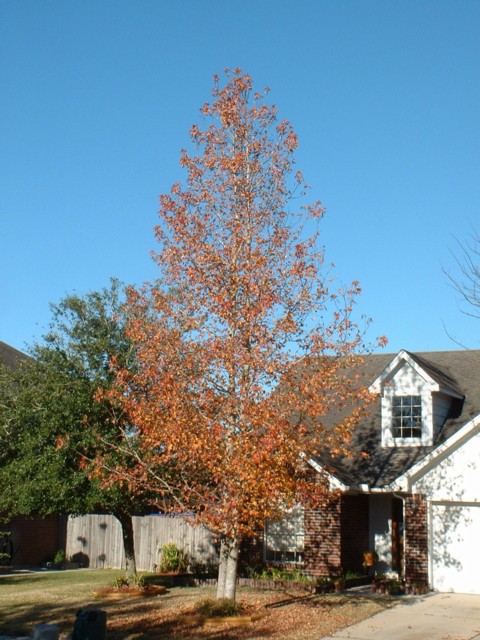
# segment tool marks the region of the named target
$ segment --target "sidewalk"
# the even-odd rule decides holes
[[[480,639],[480,595],[436,593],[424,596],[418,599],[410,600],[395,606],[357,624],[322,639],[327,640],[343,639],[358,640],[465,640]]]

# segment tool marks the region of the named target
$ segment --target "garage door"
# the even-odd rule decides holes
[[[480,505],[476,504],[442,503],[432,503],[431,534],[432,574],[433,588],[439,591],[480,594]]]

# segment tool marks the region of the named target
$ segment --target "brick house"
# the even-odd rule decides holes
[[[409,583],[418,582],[429,583],[435,590],[480,594],[480,556],[477,551],[480,528],[480,492],[478,483],[480,468],[480,350],[411,353],[402,350],[397,354],[373,354],[365,358],[361,373],[375,397],[368,415],[352,434],[350,458],[332,459],[324,452],[309,461],[314,473],[327,474],[332,494],[316,509],[295,508],[281,523],[266,522],[262,543],[252,540],[246,554],[250,558],[261,554],[269,562],[302,564],[312,576],[338,573],[343,570],[363,571],[363,552],[375,550],[379,558],[374,569],[379,572],[396,572]],[[48,558],[65,543],[65,526],[62,517],[53,516],[49,519],[17,517],[0,529],[12,529],[16,564],[37,564]],[[0,360],[10,366],[25,355],[0,341]]]
[[[24,565],[39,565],[48,560],[52,560],[57,550],[65,547],[65,531],[66,523],[65,518],[59,515],[51,515],[46,517],[17,515],[7,521],[2,520],[0,515],[0,530],[10,532],[13,548],[12,564],[17,566]],[[14,367],[28,356],[23,353],[1,341],[0,342],[0,362],[9,367]],[[0,492],[8,491],[8,486],[1,486]]]
[[[480,593],[480,555],[476,552],[480,531],[480,350],[412,353],[403,350],[397,354],[374,354],[365,358],[362,372],[376,397],[368,416],[356,429],[351,440],[352,456],[347,459],[332,459],[323,453],[308,462],[319,472],[327,472],[333,494],[315,510],[298,508],[280,523],[267,523],[264,534],[264,558],[270,562],[294,562],[302,564],[311,575],[324,575],[346,570],[363,571],[363,551],[374,550],[378,554],[377,572],[396,572],[409,583],[423,582],[440,591]]]

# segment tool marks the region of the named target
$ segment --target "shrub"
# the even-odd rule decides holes
[[[348,570],[346,572],[345,570],[344,576],[345,580],[354,580],[363,576],[359,573]]]
[[[207,617],[226,617],[239,615],[243,612],[244,608],[242,604],[230,599],[223,598],[221,599],[206,599],[199,602],[194,606],[198,614]]]
[[[205,561],[194,561],[190,562],[189,567],[192,574],[199,575],[216,575],[218,571],[218,563],[211,559]]]
[[[0,564],[2,564],[2,560],[10,560],[12,554],[7,551],[7,545],[9,541],[11,542],[11,531],[0,531]]]
[[[298,582],[310,582],[312,579],[297,568],[288,569],[284,569],[276,567],[271,567],[264,569],[261,573],[256,576],[260,579],[273,580],[288,580]]]
[[[114,588],[119,589],[123,587],[127,587],[129,583],[128,584],[128,580],[126,576],[120,576],[115,578],[113,582],[113,586]]]
[[[188,555],[173,542],[163,545],[160,550],[161,554],[159,569],[162,572],[182,573],[186,572],[189,564]]]
[[[320,576],[316,578],[316,582],[317,588],[320,593],[329,593],[334,590],[333,580],[330,575],[323,575],[325,576]]]
[[[404,588],[402,582],[396,579],[392,579],[387,581],[386,586],[387,592],[392,595],[400,595],[404,593]]]
[[[128,588],[126,587],[132,588],[141,589],[145,588],[146,584],[145,577],[137,574],[138,575],[124,576],[120,576],[114,579],[113,583],[113,587],[117,589]]]
[[[66,560],[66,555],[64,550],[63,549],[59,549],[55,554],[54,559],[54,564],[59,564],[57,565],[63,564]]]

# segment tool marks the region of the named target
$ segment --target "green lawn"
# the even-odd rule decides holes
[[[0,633],[31,635],[33,626],[38,623],[53,622],[61,625],[62,631],[71,632],[75,615],[79,608],[95,603],[92,594],[95,589],[111,584],[116,576],[123,575],[121,570],[67,570],[26,574],[0,575]]]
[[[260,591],[247,587],[238,587],[238,598],[250,613],[263,612],[259,619],[244,627],[229,626],[211,627],[194,622],[191,615],[200,600],[215,597],[215,587],[175,587],[156,597],[136,597],[118,600],[112,600],[104,596],[96,598],[94,592],[104,586],[111,586],[115,578],[124,574],[119,570],[68,570],[25,574],[0,575],[0,634],[23,636],[33,635],[33,628],[39,623],[53,623],[59,625],[62,638],[71,637],[77,611],[89,605],[105,610],[107,614],[107,640],[274,640],[316,640],[370,616],[400,601],[388,596],[374,597],[356,594],[343,595],[331,594],[321,595],[284,591]]]

